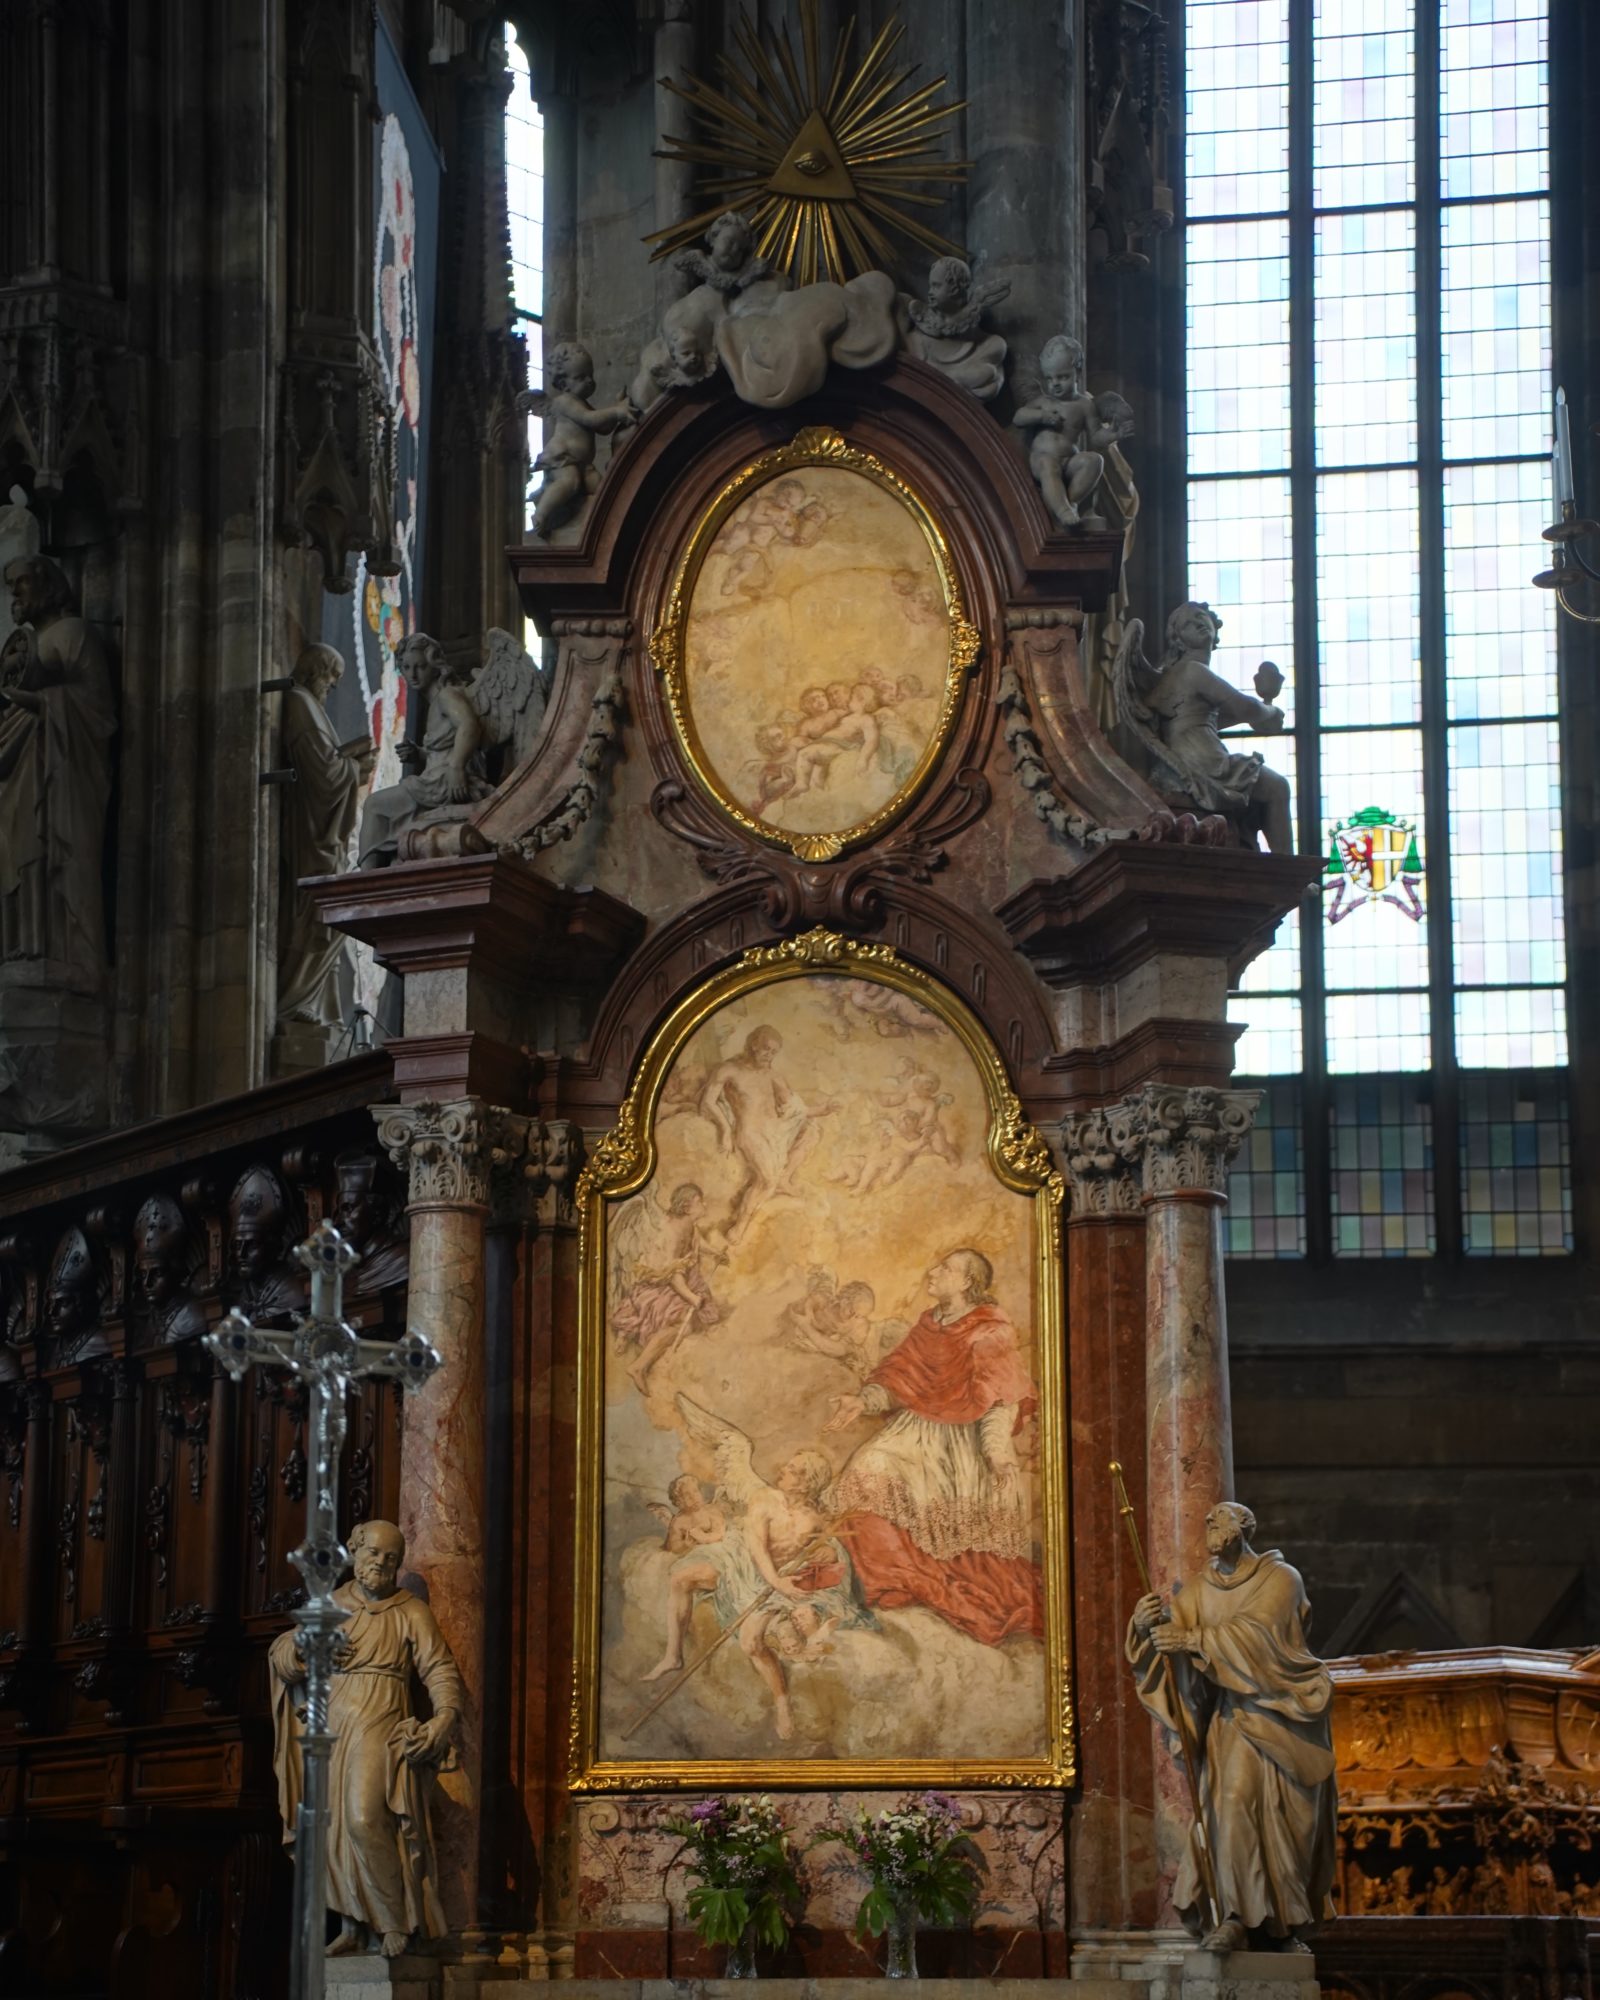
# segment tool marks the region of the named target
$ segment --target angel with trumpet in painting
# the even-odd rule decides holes
[[[1288,780],[1266,766],[1261,752],[1233,753],[1222,738],[1224,725],[1240,725],[1255,734],[1280,734],[1284,727],[1283,711],[1275,704],[1285,679],[1275,664],[1264,660],[1256,671],[1254,697],[1234,687],[1210,666],[1223,621],[1203,602],[1184,602],[1169,615],[1162,664],[1155,668],[1143,657],[1143,621],[1129,620],[1112,666],[1118,716],[1146,751],[1152,784],[1175,802],[1232,819],[1252,846],[1259,831],[1275,855],[1293,849]]]
[[[680,1392],[675,1401],[689,1436],[713,1449],[716,1477],[715,1505],[727,1513],[722,1538],[698,1544],[673,1563],[667,1583],[666,1642],[661,1657],[643,1678],[647,1683],[678,1676],[645,1713],[650,1714],[729,1639],[733,1637],[772,1697],[776,1734],[786,1741],[795,1733],[788,1678],[789,1665],[823,1656],[833,1632],[843,1627],[872,1627],[876,1622],[861,1600],[847,1552],[834,1534],[827,1506],[835,1467],[824,1452],[808,1448],[789,1454],[770,1483],[754,1469],[754,1441],[741,1430]],[[712,1645],[686,1666],[685,1643],[697,1605],[710,1600],[720,1631]]]

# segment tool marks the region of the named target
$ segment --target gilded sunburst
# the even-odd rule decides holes
[[[711,169],[697,189],[710,205],[682,222],[648,236],[656,259],[697,240],[718,215],[733,207],[749,216],[761,254],[801,285],[891,266],[894,238],[909,240],[940,256],[961,250],[907,210],[937,208],[941,200],[928,186],[963,180],[969,163],[942,157],[943,130],[964,105],[934,102],[947,79],[914,86],[915,66],[901,66],[896,55],[906,31],[896,16],[883,26],[858,66],[849,67],[855,21],[846,22],[824,71],[817,0],[802,0],[798,52],[787,29],[756,31],[742,14],[734,38],[744,68],[719,56],[720,87],[697,78],[668,86],[695,114],[697,138],[665,137],[661,155]]]

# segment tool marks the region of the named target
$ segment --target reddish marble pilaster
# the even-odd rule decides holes
[[[1072,1482],[1075,1698],[1081,1795],[1070,1816],[1070,1925],[1074,1939],[1147,1927],[1154,1921],[1156,1880],[1150,1731],[1123,1657],[1123,1624],[1141,1588],[1108,1470],[1113,1459],[1125,1464],[1132,1502],[1141,1512],[1144,1495],[1145,1379],[1145,1223],[1138,1155],[1118,1153],[1103,1113],[1068,1119],[1060,1134],[1071,1199],[1067,1247]]]
[[[424,1581],[431,1607],[461,1670],[467,1703],[458,1731],[459,1768],[442,1776],[433,1814],[443,1908],[453,1933],[479,1928],[485,1603],[487,1425],[484,1320],[486,1293],[486,1227],[493,1170],[521,1160],[530,1121],[471,1097],[448,1102],[374,1107],[380,1139],[409,1182],[410,1256],[408,1318],[438,1349],[445,1365],[405,1406],[401,1451],[399,1525],[407,1540],[405,1566]]]
[[[1204,1516],[1218,1500],[1234,1497],[1222,1229],[1227,1170],[1253,1120],[1260,1093],[1150,1084],[1119,1108],[1119,1128],[1139,1135],[1143,1150],[1143,1201],[1146,1212],[1146,1551],[1153,1588],[1165,1595],[1204,1564]],[[1160,1872],[1159,1921],[1171,1922],[1171,1887],[1191,1815],[1186,1781],[1157,1732],[1155,1763],[1157,1849]]]

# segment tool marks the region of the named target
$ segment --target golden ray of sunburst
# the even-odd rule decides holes
[[[742,12],[733,38],[744,68],[718,55],[720,87],[697,77],[666,86],[690,108],[700,129],[697,139],[664,138],[660,156],[710,169],[697,190],[710,204],[694,215],[643,239],[655,246],[652,261],[697,241],[717,216],[734,207],[748,216],[760,253],[802,285],[824,278],[839,282],[864,270],[890,266],[894,237],[914,242],[938,256],[962,250],[907,211],[907,207],[937,208],[942,198],[927,188],[963,180],[971,162],[945,160],[938,146],[945,128],[965,103],[934,104],[947,78],[912,86],[916,66],[900,67],[895,54],[906,32],[896,16],[885,24],[852,74],[847,67],[855,20],[845,23],[824,74],[817,0],[800,0],[800,51],[795,50],[788,29],[757,32]]]

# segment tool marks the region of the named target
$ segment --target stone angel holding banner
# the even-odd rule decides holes
[[[725,1534],[682,1555],[670,1570],[665,1610],[667,1633],[662,1657],[643,1679],[653,1682],[685,1671],[684,1642],[698,1603],[710,1599],[721,1634],[714,1646],[737,1633],[739,1647],[772,1696],[776,1734],[785,1741],[795,1734],[787,1665],[818,1656],[835,1629],[875,1624],[860,1598],[847,1552],[833,1534],[827,1506],[835,1470],[827,1454],[812,1448],[791,1453],[770,1483],[755,1470],[752,1438],[680,1392],[675,1405],[690,1436],[713,1450],[717,1484],[714,1500],[728,1510]]]
[[[398,648],[397,662],[410,690],[427,703],[421,741],[401,743],[399,755],[405,774],[398,782],[368,796],[360,833],[360,867],[386,866],[397,858],[403,837],[417,830],[464,822],[478,802],[493,790],[495,781],[530,755],[538,740],[545,708],[544,686],[535,663],[512,635],[494,627],[484,636],[480,665],[475,671],[452,665],[439,642],[423,632],[409,635]]]
[[[1223,621],[1203,602],[1185,602],[1174,610],[1167,621],[1166,649],[1159,669],[1143,658],[1143,621],[1130,619],[1112,665],[1118,719],[1127,725],[1147,753],[1152,783],[1176,802],[1229,817],[1242,829],[1249,845],[1259,830],[1273,854],[1293,851],[1289,784],[1281,774],[1266,767],[1261,753],[1230,752],[1221,735],[1225,724],[1243,725],[1256,734],[1281,734],[1285,720],[1274,700],[1284,685],[1281,671],[1271,662],[1262,662],[1255,675],[1256,696],[1245,694],[1220,677],[1209,664]]]

